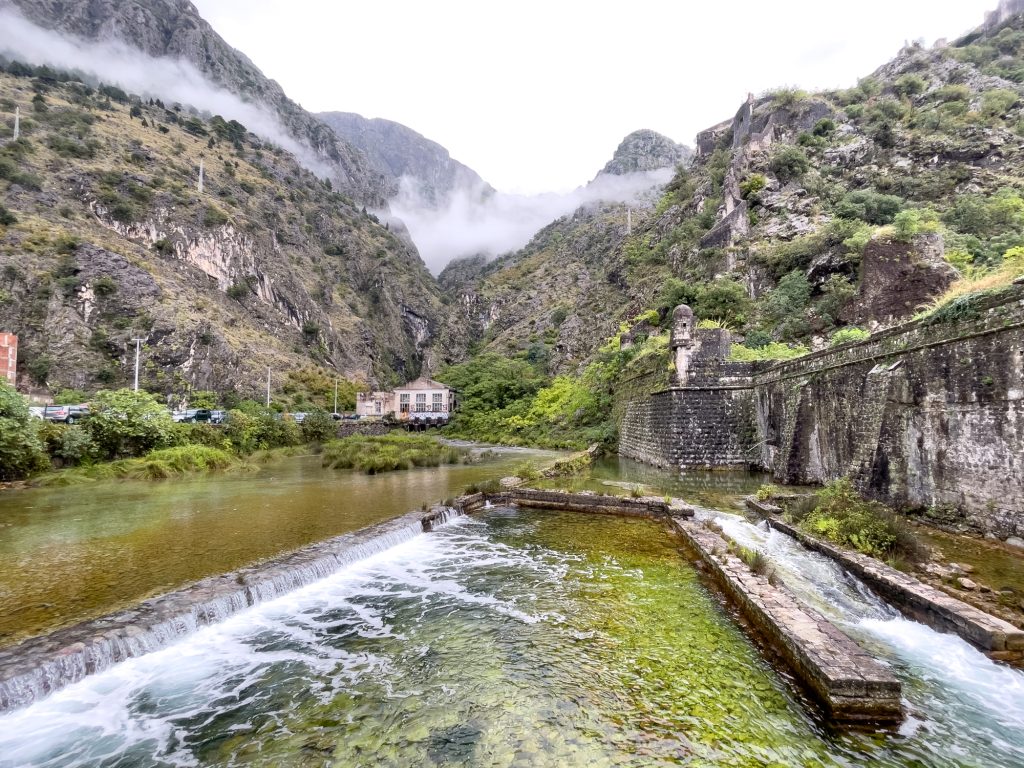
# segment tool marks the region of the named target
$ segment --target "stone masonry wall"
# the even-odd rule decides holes
[[[875,334],[871,338],[766,367],[714,361],[696,361],[687,385],[632,399],[623,408],[620,430],[620,454],[658,466],[679,468],[757,466],[771,471],[778,482],[824,483],[847,475],[867,495],[897,506],[924,509],[938,524],[1000,536],[1024,535],[1024,285],[972,307],[947,322],[913,322]]]
[[[867,340],[778,365],[754,377],[757,427],[761,448],[760,464],[787,483],[823,483],[848,475],[865,495],[899,506],[923,508],[941,524],[1004,537],[1024,534],[1024,290],[1018,290],[1007,299],[978,307],[971,319],[932,324],[912,323],[876,335]]]

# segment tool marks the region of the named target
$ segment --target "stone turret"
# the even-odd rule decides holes
[[[692,309],[686,305],[678,305],[673,312],[670,346],[675,366],[674,383],[685,386],[688,376],[689,362],[693,349],[693,336],[695,324],[695,319]]]

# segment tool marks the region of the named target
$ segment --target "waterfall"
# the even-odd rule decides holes
[[[0,651],[0,712],[29,704],[64,687],[125,660],[159,650],[204,626],[214,624],[254,605],[275,598],[329,576],[357,562],[423,534],[424,528],[422,513],[415,512],[321,542],[271,560],[227,574],[208,578],[173,592],[147,600],[131,609],[75,625]],[[432,529],[449,522],[460,514],[456,509],[447,508],[435,511]]]

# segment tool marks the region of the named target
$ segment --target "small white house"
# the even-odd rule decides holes
[[[361,418],[370,417],[383,417],[391,414],[400,420],[415,420],[428,419],[447,420],[448,416],[456,408],[456,393],[448,386],[426,377],[422,377],[397,388],[392,392],[359,393],[357,397],[356,412]]]

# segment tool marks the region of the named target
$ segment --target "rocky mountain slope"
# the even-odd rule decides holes
[[[639,323],[652,333],[674,303],[689,302],[701,317],[730,327],[754,354],[772,354],[778,343],[823,347],[838,330],[855,334],[909,318],[963,274],[978,274],[999,265],[1008,249],[1024,246],[1024,16],[1004,13],[962,40],[929,48],[913,44],[850,90],[815,93],[784,89],[744,101],[735,116],[699,134],[692,165],[680,169],[656,205],[633,208],[630,233],[622,205],[581,213],[548,227],[526,249],[479,269],[474,279],[461,264],[450,319],[438,338],[448,340],[470,327],[468,349],[516,354],[542,362],[548,373],[576,371],[623,322]]]
[[[475,171],[453,159],[444,147],[399,123],[380,118],[368,119],[354,113],[340,112],[327,112],[316,115],[339,136],[363,152],[374,171],[384,179],[385,194],[390,199],[399,193],[399,180],[408,176],[417,186],[411,191],[428,204],[435,207],[442,206],[455,189],[467,189],[486,193],[492,190]]]
[[[312,148],[327,167],[336,186],[362,205],[381,206],[388,196],[388,183],[359,150],[339,138],[321,121],[287,97],[280,85],[267,77],[242,53],[229,46],[200,15],[192,3],[185,0],[0,0],[0,8],[15,8],[29,20],[41,27],[89,41],[118,40],[153,57],[168,57],[187,61],[212,82],[249,101],[264,105],[279,118],[288,131],[298,140]]]
[[[634,132],[625,137],[616,150],[612,158],[600,172],[604,174],[621,175],[632,173],[651,171],[663,168],[672,168],[689,160],[691,153],[690,147],[677,143],[665,136],[649,129],[643,129]]]
[[[385,383],[419,374],[441,303],[440,291],[417,255],[384,226],[304,169],[289,154],[258,139],[239,124],[137,100],[113,87],[94,88],[49,70],[11,65],[0,76],[0,200],[0,326],[20,335],[22,383],[26,388],[71,386],[91,389],[130,383],[135,338],[145,338],[143,386],[169,394],[204,388],[259,394],[270,365],[276,387],[299,386],[299,379],[340,374],[365,381]],[[12,140],[14,108],[21,110],[21,138]],[[205,187],[198,191],[199,163],[204,165]]]

